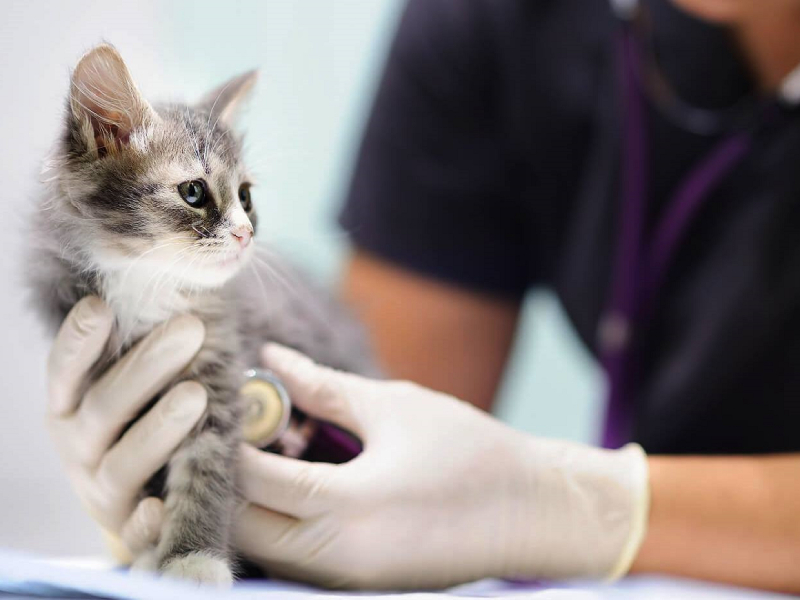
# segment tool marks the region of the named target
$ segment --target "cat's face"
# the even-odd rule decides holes
[[[217,287],[235,275],[251,257],[256,220],[251,195],[252,180],[242,162],[241,141],[229,128],[236,106],[255,80],[253,72],[236,78],[215,90],[196,106],[174,105],[153,108],[140,96],[118,52],[105,44],[84,55],[73,73],[60,182],[94,267],[103,272],[121,271],[132,274],[132,280],[161,278],[189,287]]]

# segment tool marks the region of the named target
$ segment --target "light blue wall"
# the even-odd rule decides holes
[[[497,416],[519,428],[537,434],[594,443],[599,440],[599,430],[603,414],[604,379],[600,370],[573,333],[555,298],[550,293],[536,292],[527,299],[515,349],[500,393]]]

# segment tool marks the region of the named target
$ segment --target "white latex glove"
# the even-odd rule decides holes
[[[271,345],[264,350],[264,363],[284,380],[294,403],[307,413],[336,424],[358,435],[366,445],[363,454],[343,466],[307,462],[243,448],[240,477],[250,504],[239,517],[235,540],[239,549],[271,573],[334,587],[387,588],[440,587],[484,577],[580,578],[615,578],[626,573],[644,536],[648,510],[648,472],[645,454],[637,444],[615,451],[529,436],[509,427],[462,401],[409,383],[374,381],[320,367],[299,353]]]
[[[78,302],[62,324],[51,351],[48,363],[49,407],[47,417],[49,429],[73,487],[90,514],[107,533],[115,555],[121,561],[129,561],[128,550],[136,553],[158,533],[163,517],[163,504],[155,497],[140,502],[142,487],[167,461],[173,451],[189,432],[206,409],[205,388],[194,382],[183,382],[172,388],[120,438],[124,428],[191,360],[202,344],[204,329],[200,320],[191,316],[178,317],[157,328],[137,344],[87,390],[88,373],[102,351],[110,334],[113,318],[109,308],[97,297],[87,297]],[[127,547],[120,546],[118,536],[126,537]]]

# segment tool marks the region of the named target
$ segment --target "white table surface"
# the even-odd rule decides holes
[[[275,581],[243,582],[226,591],[219,591],[146,575],[110,570],[107,563],[97,560],[59,560],[0,549],[0,593],[14,594],[6,597],[68,597],[80,594],[106,598],[135,599],[169,598],[174,600],[191,599],[253,599],[366,598],[442,599],[450,597],[473,598],[477,597],[530,598],[537,600],[609,600],[647,599],[662,600],[678,598],[693,600],[785,600],[788,596],[731,588],[692,581],[652,577],[629,577],[613,585],[582,584],[576,583],[557,588],[546,589],[494,580],[486,580],[438,592],[377,594],[330,592],[299,585]]]

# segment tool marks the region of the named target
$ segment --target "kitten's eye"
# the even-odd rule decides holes
[[[206,204],[208,199],[205,187],[205,183],[201,180],[194,180],[185,182],[178,185],[178,191],[185,202],[194,208],[200,208]]]
[[[252,209],[252,205],[250,190],[250,184],[243,184],[239,190],[239,197],[242,205],[245,211],[248,212]]]

